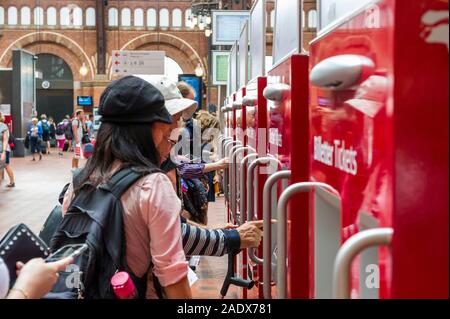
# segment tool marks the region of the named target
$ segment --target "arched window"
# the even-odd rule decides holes
[[[272,10],[270,13],[270,27],[273,28],[275,27],[275,10]]]
[[[17,8],[15,7],[9,7],[8,10],[8,25],[17,25],[17,18],[18,20],[17,13]]]
[[[83,12],[81,8],[80,7],[76,7],[74,8],[73,9],[73,25],[76,26],[82,26],[83,24]]]
[[[182,26],[182,12],[181,10],[177,8],[172,11],[172,26],[176,28],[181,28]]]
[[[192,10],[191,9],[187,9],[185,12],[185,27],[190,27],[190,21],[192,13]]]
[[[147,27],[155,27],[157,26],[156,11],[155,9],[151,8],[147,10]]]
[[[131,10],[128,8],[123,8],[121,11],[121,26],[125,26],[127,27],[131,26]]]
[[[159,13],[159,23],[160,27],[169,27],[169,10],[164,8],[165,9],[161,9]]]
[[[118,26],[118,10],[115,8],[110,8],[108,11],[108,26]]]
[[[56,8],[54,7],[50,7],[48,8],[47,9],[47,25],[51,26],[55,26],[57,23],[57,17]]]
[[[317,28],[317,11],[314,9],[313,9],[308,12],[308,27],[311,28]]]
[[[144,16],[143,9],[139,8],[136,8],[134,11],[134,26],[139,27],[143,27],[144,25]]]
[[[69,26],[70,24],[70,11],[68,7],[62,7],[60,11],[60,25],[63,26]]]
[[[302,28],[305,28],[306,24],[306,15],[304,10],[302,10]]]
[[[0,25],[4,25],[4,8],[0,6]]]
[[[37,25],[43,25],[44,23],[44,11],[42,7],[35,7],[34,10],[34,24]]]
[[[30,25],[31,23],[31,11],[29,7],[22,7],[21,10],[21,25]]]
[[[96,24],[95,8],[91,7],[88,7],[86,11],[86,26],[95,26]]]

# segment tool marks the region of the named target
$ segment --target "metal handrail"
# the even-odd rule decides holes
[[[365,249],[375,246],[390,245],[392,240],[393,232],[393,228],[376,228],[362,231],[350,237],[340,248],[336,256],[333,271],[333,299],[350,299],[350,270],[351,264],[354,258]]]
[[[227,174],[228,174],[229,187],[228,188],[228,194],[231,195],[231,191],[234,186],[235,188],[235,179],[233,182],[232,177],[232,173],[234,164],[231,162],[229,162],[228,170]],[[229,160],[230,158],[232,153],[237,149],[241,147],[242,147],[242,142],[237,140],[235,144],[233,145],[230,144],[227,149],[226,157],[227,156]],[[230,195],[229,201],[232,205],[233,202],[233,199]]]
[[[221,146],[222,147],[221,152],[221,158],[223,158],[225,153],[225,149],[227,144],[233,141],[233,138],[231,137],[226,137],[223,142]]]
[[[247,150],[248,148],[244,146],[240,145],[236,145],[230,149],[230,168],[229,172],[230,178],[231,194],[230,198],[231,208],[232,215],[235,223],[238,223],[239,221],[237,214],[237,198],[236,193],[237,195],[236,176],[236,158],[237,154]]]
[[[281,163],[276,157],[270,157],[262,157],[255,160],[250,164],[247,170],[247,221],[253,221],[254,209],[253,205],[254,201],[252,194],[257,191],[258,186],[253,189],[252,184],[254,180],[254,172],[256,168],[260,166],[269,164],[274,163],[281,167]],[[257,264],[263,264],[263,260],[255,255],[254,248],[248,248],[248,255],[250,259]]]
[[[227,137],[224,135],[220,137],[219,138],[218,142],[219,146],[218,148],[219,152],[219,158],[223,158],[223,150],[224,142],[228,140],[229,140],[233,139],[231,137]]]
[[[242,173],[240,175],[240,182],[241,190],[245,189],[244,188],[244,181],[246,174],[246,168],[248,164],[248,163],[251,159],[252,161],[258,157],[258,155],[255,150],[255,153],[251,153],[246,156],[241,160],[240,169]],[[245,212],[247,208],[246,195],[246,191],[241,191],[240,200],[240,206],[241,218],[240,223],[241,225],[245,223],[246,215],[243,213]]]
[[[271,175],[266,181],[264,185],[263,192],[263,219],[264,223],[263,228],[263,282],[263,293],[265,299],[271,299],[271,284],[272,280],[271,271],[272,256],[271,245],[271,238],[272,234],[271,229],[271,223],[272,213],[271,209],[272,197],[272,192],[273,186],[281,180],[290,178],[291,174],[291,170],[285,170],[283,171],[279,171]]]
[[[226,201],[229,202],[229,167],[225,169],[228,170],[228,172],[224,172],[224,195]],[[232,140],[225,142],[225,150],[224,154],[228,154],[229,152],[229,147],[233,145],[233,146],[239,143],[242,143],[239,141]]]
[[[303,182],[291,185],[281,194],[277,209],[278,213],[277,234],[277,245],[278,249],[277,266],[277,298],[282,299],[286,298],[287,290],[287,273],[286,269],[287,267],[286,263],[287,253],[287,204],[293,196],[299,193],[309,192],[312,189],[316,187],[321,187],[339,196],[339,192],[329,185],[324,183],[316,182]]]

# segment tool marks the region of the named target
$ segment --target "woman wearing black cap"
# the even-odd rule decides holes
[[[133,76],[127,76],[111,84],[101,96],[99,112],[102,117],[102,124],[98,132],[95,150],[85,167],[74,180],[64,198],[63,213],[67,211],[74,193],[78,191],[84,183],[88,182],[97,186],[107,181],[120,167],[131,166],[138,170],[151,173],[140,179],[127,190],[121,197],[126,246],[126,259],[129,267],[136,277],[140,277],[153,272],[163,288],[165,297],[185,299],[192,297],[187,277],[188,267],[182,245],[180,218],[181,204],[167,176],[159,170],[162,158],[171,146],[170,135],[173,126],[171,117],[166,108],[164,98],[160,91],[148,82]],[[146,298],[157,298],[152,276],[148,274]]]

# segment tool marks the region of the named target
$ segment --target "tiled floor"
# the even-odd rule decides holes
[[[0,238],[6,233],[9,228],[19,223],[26,223],[34,232],[38,233],[49,213],[57,203],[58,196],[64,185],[70,181],[71,158],[70,154],[66,153],[62,159],[54,151],[51,155],[47,155],[40,161],[33,162],[28,158],[13,158],[11,165],[15,173],[16,187],[11,189],[5,187],[8,182],[7,177],[2,181],[0,179]],[[192,288],[194,298],[218,298],[227,269],[227,256],[222,257],[202,257],[196,271],[199,279]],[[209,220],[210,225],[224,224],[226,219],[223,196],[214,203],[210,203]],[[230,287],[226,298],[237,298],[237,287]]]

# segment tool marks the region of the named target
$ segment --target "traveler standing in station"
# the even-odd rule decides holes
[[[189,149],[189,154],[182,154],[189,156],[190,160],[194,160],[198,154],[194,154],[194,141],[193,143],[194,135],[194,128],[198,125],[193,113],[193,115],[189,118],[184,120],[184,125],[185,129],[182,132],[182,136],[183,146],[182,150]],[[187,99],[195,100],[196,93],[193,87],[187,83],[182,81],[177,83],[177,86],[180,91],[182,96]]]
[[[31,122],[31,124],[28,131],[29,140],[32,156],[32,161],[35,161],[35,153],[39,153],[39,160],[42,160],[42,154],[40,145],[40,141],[42,141],[43,132],[42,131],[42,127],[38,125],[38,120],[37,118],[33,118]]]
[[[86,122],[85,123],[86,125],[86,129],[88,133],[89,138],[92,138],[94,135],[94,118],[92,114],[89,114],[86,118]]]
[[[49,117],[49,121],[48,119],[50,130],[50,147],[57,147],[56,138],[56,124],[53,118],[54,117]]]
[[[66,141],[65,132],[66,126],[69,125],[69,121],[65,118],[64,120],[59,123],[58,124],[56,128],[55,135],[56,141],[57,139],[57,144],[59,153],[58,153],[61,158],[63,156],[64,146]]]
[[[78,169],[79,163],[79,159],[81,158],[82,154],[81,146],[81,142],[83,135],[83,123],[84,111],[80,109],[75,112],[75,116],[71,124],[73,135],[73,140],[72,144],[74,151],[74,153],[72,161],[72,169]]]
[[[15,187],[14,175],[12,170],[10,166],[10,152],[11,150],[9,144],[9,127],[5,123],[5,118],[1,112],[0,113],[0,164],[4,165],[4,169],[6,170],[9,180],[9,184],[7,184],[7,187]]]
[[[157,277],[165,297],[182,299],[191,298],[191,293],[187,277],[188,267],[182,247],[180,217],[181,204],[168,178],[159,168],[163,156],[172,145],[169,140],[172,127],[172,119],[165,106],[164,96],[153,86],[140,78],[128,76],[109,84],[100,99],[99,113],[102,117],[102,124],[97,134],[97,140],[94,153],[85,166],[70,185],[63,202],[63,214],[68,210],[73,197],[86,182],[96,186],[106,182],[121,168],[130,167],[137,171],[142,172],[144,176],[132,185],[120,198],[123,208],[123,225],[125,236],[125,254],[128,267],[137,278],[147,277],[146,298],[157,298],[156,285],[152,273]]]
[[[239,250],[251,247],[255,248],[259,246],[262,238],[262,221],[254,221],[245,223],[239,226],[229,224],[209,227],[194,222],[181,216],[182,236],[183,248],[186,256],[202,255],[205,256],[221,256],[235,252]],[[186,120],[192,117],[196,109],[197,105],[196,101],[189,99],[183,97],[181,91],[177,88],[175,83],[162,76],[143,76],[143,79],[149,82],[157,88],[163,95],[165,99],[167,108],[172,118],[172,131],[177,128],[177,123],[182,119]],[[170,139],[171,144],[167,144],[167,148],[163,149],[160,156],[163,158],[161,167],[166,173],[178,194],[179,198],[184,198],[180,193],[181,187],[178,182],[177,173],[180,177],[187,178],[197,178],[206,173],[224,168],[227,164],[228,160],[227,158],[214,163],[181,163],[177,165],[171,158],[171,147],[177,142],[172,135]]]
[[[38,123],[38,125],[41,129],[42,133],[42,139],[46,146],[46,148],[44,152],[42,153],[50,154],[50,124],[45,113],[41,115],[41,119]]]

